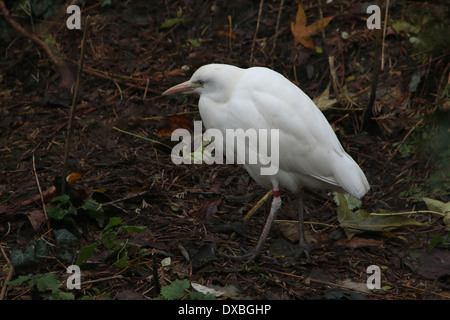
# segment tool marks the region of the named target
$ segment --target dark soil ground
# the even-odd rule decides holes
[[[336,215],[337,207],[331,195],[324,191],[308,190],[305,227],[316,243],[309,262],[303,257],[291,262],[287,247],[291,246],[281,227],[281,221],[296,220],[296,203],[290,193],[283,193],[283,206],[265,244],[262,257],[247,266],[214,253],[214,249],[229,254],[237,254],[255,247],[270,206],[268,200],[246,224],[241,219],[266,193],[241,167],[233,165],[176,165],[171,161],[170,149],[141,137],[170,144],[170,131],[181,126],[192,129],[192,120],[200,120],[196,97],[161,97],[164,90],[189,78],[198,67],[213,62],[248,67],[254,65],[271,67],[294,82],[311,97],[318,97],[331,82],[329,56],[333,56],[338,85],[348,94],[339,96],[338,102],[324,112],[345,148],[366,173],[372,189],[362,200],[362,208],[370,212],[380,209],[396,212],[428,210],[421,196],[449,202],[448,187],[429,188],[427,182],[439,164],[413,150],[406,152],[405,148],[429,117],[448,118],[448,104],[442,104],[442,92],[448,85],[448,46],[424,55],[414,49],[410,39],[414,34],[388,27],[383,42],[384,68],[380,72],[372,126],[361,126],[364,107],[368,106],[377,31],[366,28],[366,6],[356,1],[334,1],[320,8],[316,2],[300,1],[306,13],[308,25],[324,16],[335,16],[323,33],[312,36],[313,42],[324,52],[318,53],[299,44],[295,45],[290,23],[295,21],[298,4],[286,1],[283,5],[277,30],[280,1],[265,1],[258,19],[260,1],[159,1],[157,6],[150,1],[113,1],[113,5],[95,6],[96,1],[87,1],[82,16],[91,18],[69,158],[69,171],[83,174],[79,181],[69,187],[72,201],[80,204],[86,196],[103,204],[105,219],[100,223],[81,210],[70,219],[45,221],[41,190],[47,210],[60,185],[73,86],[69,89],[61,86],[60,74],[43,49],[11,28],[5,28],[0,50],[0,253],[0,285],[5,299],[47,299],[52,293],[48,290],[39,290],[28,282],[13,286],[4,283],[28,274],[55,274],[61,283],[60,290],[65,292],[66,267],[76,262],[81,248],[97,243],[96,250],[80,265],[82,281],[80,290],[71,291],[76,299],[153,299],[159,296],[159,289],[179,279],[227,291],[221,298],[248,299],[450,299],[450,257],[445,245],[446,227],[441,216],[426,212],[409,214],[424,226],[402,226],[390,232],[367,232],[359,234],[348,243]],[[63,56],[75,79],[83,31],[66,29],[64,15],[57,20],[34,18],[35,32]],[[389,10],[390,21],[405,21],[412,11],[426,13],[438,21],[449,19],[445,1],[432,3],[396,1]],[[17,255],[35,243],[41,239],[49,246],[45,254],[28,260],[24,257],[13,270],[9,260],[17,261]],[[113,216],[121,218],[121,226],[147,226],[145,231],[118,229],[109,245],[104,239],[104,228]],[[382,289],[369,291],[366,285],[369,265],[380,266]],[[59,241],[53,230],[68,230],[77,237],[75,241]],[[22,25],[30,28],[30,18],[22,14],[14,17]],[[421,71],[418,83],[412,92],[413,78]],[[45,33],[38,34],[38,26],[47,26]],[[170,19],[174,19],[168,28],[160,27]],[[117,129],[141,136],[133,136]]]

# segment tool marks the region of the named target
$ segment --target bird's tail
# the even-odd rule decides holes
[[[345,153],[341,159],[340,157],[340,161],[335,162],[335,177],[340,186],[347,192],[354,196],[358,198],[362,198],[366,194],[370,188],[370,186],[365,175],[361,169],[351,156]]]

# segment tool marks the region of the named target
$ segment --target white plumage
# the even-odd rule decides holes
[[[360,199],[369,189],[369,184],[364,174],[357,164],[344,150],[331,127],[323,114],[306,94],[282,75],[268,68],[256,67],[245,69],[223,64],[211,64],[200,67],[193,75],[190,80],[169,89],[162,94],[166,95],[176,93],[196,93],[200,95],[199,108],[204,127],[218,129],[225,135],[225,129],[279,129],[279,167],[276,175],[260,175],[261,164],[244,164],[245,168],[256,182],[265,187],[276,191],[271,212],[256,250],[260,250],[264,242],[275,214],[281,203],[278,194],[279,188],[287,189],[294,193],[301,193],[301,188],[310,188],[327,189],[340,192],[347,192]],[[244,256],[253,260],[260,252],[255,252]],[[303,209],[301,204],[299,219],[302,225]],[[303,232],[301,232],[300,244],[304,246]],[[256,146],[249,145],[248,147],[256,150]]]

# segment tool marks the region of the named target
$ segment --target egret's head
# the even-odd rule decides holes
[[[226,100],[230,97],[235,85],[243,70],[234,66],[219,64],[210,64],[201,67],[192,75],[191,79],[166,90],[162,95],[168,95],[177,93],[186,94],[190,94],[195,93],[201,95],[208,95],[215,100]]]

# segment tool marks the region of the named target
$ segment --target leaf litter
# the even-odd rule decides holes
[[[4,58],[0,63],[0,140],[1,144],[0,209],[0,244],[17,266],[12,279],[22,281],[6,288],[6,299],[31,299],[30,287],[39,284],[38,298],[49,298],[57,277],[66,273],[60,261],[69,264],[79,258],[83,275],[83,292],[76,292],[71,298],[113,299],[128,298],[156,299],[171,282],[179,286],[175,297],[188,298],[193,289],[186,286],[184,280],[219,291],[234,287],[240,299],[323,299],[336,297],[355,299],[447,299],[448,210],[439,208],[450,200],[442,184],[427,190],[425,183],[437,165],[430,158],[424,161],[414,153],[412,137],[421,127],[445,99],[447,67],[445,57],[438,53],[431,57],[422,52],[411,54],[419,46],[410,44],[410,38],[423,38],[423,24],[408,20],[409,28],[388,27],[385,42],[385,64],[390,67],[381,72],[375,115],[380,131],[359,134],[361,110],[351,108],[330,94],[329,52],[334,57],[333,83],[345,89],[346,100],[361,107],[367,105],[375,33],[365,27],[366,14],[361,3],[353,1],[344,4],[333,1],[323,7],[323,21],[316,3],[264,4],[253,53],[255,65],[268,66],[284,74],[317,101],[334,127],[343,145],[367,173],[372,189],[359,205],[334,203],[333,197],[323,192],[307,191],[306,229],[314,248],[311,252],[311,264],[303,259],[287,264],[289,250],[296,246],[297,214],[292,196],[285,192],[279,220],[288,220],[292,228],[285,235],[280,225],[273,227],[260,259],[245,268],[239,263],[214,254],[215,250],[237,253],[254,248],[270,205],[266,201],[246,223],[241,220],[267,192],[250,180],[242,167],[222,165],[175,166],[170,159],[170,146],[157,132],[162,128],[168,134],[179,126],[189,126],[188,120],[167,117],[176,114],[191,120],[199,120],[196,98],[162,99],[159,94],[172,85],[184,81],[202,64],[216,62],[247,66],[258,17],[258,9],[239,2],[168,2],[160,7],[138,0],[89,9],[96,22],[89,36],[90,47],[83,72],[82,102],[77,109],[74,141],[70,156],[70,170],[83,176],[69,188],[82,202],[90,197],[103,206],[106,226],[82,210],[76,215],[68,212],[63,220],[51,222],[57,233],[50,232],[43,221],[44,213],[32,168],[31,157],[36,156],[36,169],[46,204],[57,195],[64,140],[71,94],[58,86],[56,73],[43,52],[22,37],[11,43],[1,38]],[[77,61],[80,41],[78,36],[63,28],[51,31],[69,61]],[[382,265],[382,285],[396,288],[379,293],[360,290],[367,281],[367,265]],[[417,14],[410,6],[389,8],[391,21],[398,22]],[[439,19],[439,4],[421,4],[416,11]],[[1,253],[0,284],[8,276],[10,265]],[[112,217],[118,224],[105,229]],[[275,31],[279,11],[280,21],[277,35]],[[381,211],[390,215],[370,215]],[[328,49],[320,53],[315,46]],[[445,112],[436,117],[445,120]],[[346,291],[328,291],[336,287]]]

